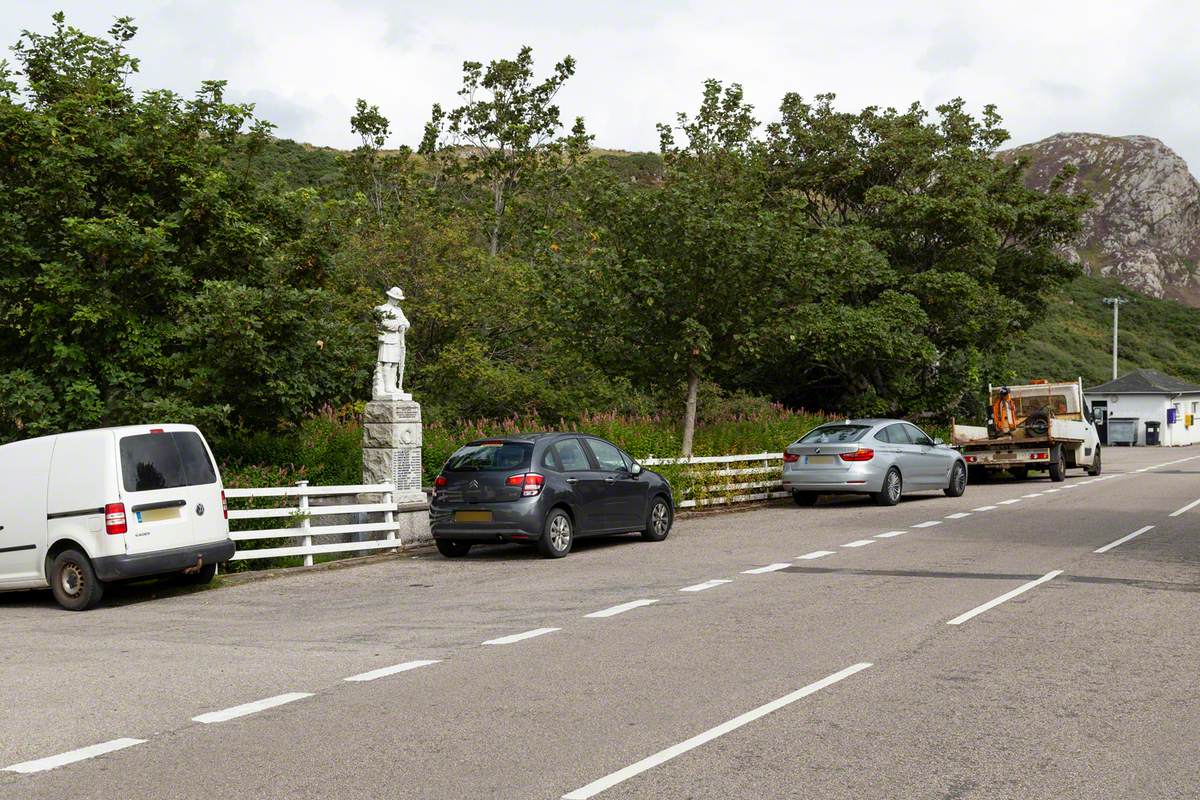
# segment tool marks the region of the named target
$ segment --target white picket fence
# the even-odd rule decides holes
[[[700,467],[692,473],[695,478],[714,479],[712,483],[701,484],[702,488],[692,493],[700,496],[679,499],[678,495],[690,491],[682,486],[677,491],[677,504],[679,508],[689,508],[775,499],[789,496],[789,492],[777,490],[781,486],[782,454],[778,452],[766,453],[684,458],[649,458],[639,461],[646,466],[673,465],[696,465]],[[751,476],[762,476],[766,479],[756,479]],[[738,477],[751,479],[738,481]]]
[[[268,539],[289,539],[296,543],[284,546],[255,549],[238,549],[232,560],[243,560],[303,556],[305,565],[312,565],[315,554],[358,552],[399,548],[401,544],[393,486],[389,484],[333,486],[309,486],[306,480],[293,486],[259,488],[225,489],[227,499],[275,498],[281,501],[294,501],[278,507],[229,510],[229,520],[285,519],[291,521],[288,526],[257,530],[231,530],[231,538],[237,543]],[[334,515],[367,514],[380,517],[382,521],[345,524],[313,524],[314,520]],[[381,495],[380,502],[360,502],[323,505],[311,505],[310,498],[336,496]],[[379,538],[356,541],[313,541],[333,536],[348,535],[370,534]]]

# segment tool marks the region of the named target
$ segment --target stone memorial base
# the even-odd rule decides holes
[[[427,498],[422,489],[422,429],[420,405],[412,400],[397,397],[392,399],[376,399],[367,403],[364,414],[363,437],[363,479],[366,484],[392,483],[396,488],[395,501],[401,506],[427,503]]]

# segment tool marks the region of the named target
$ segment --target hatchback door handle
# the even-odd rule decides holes
[[[573,477],[569,477],[565,479],[568,484],[576,484],[578,481],[578,479]]]
[[[610,484],[615,482],[615,477],[611,476],[605,478],[605,482]]]

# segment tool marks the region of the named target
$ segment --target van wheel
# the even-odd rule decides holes
[[[63,608],[74,611],[81,611],[92,607],[99,603],[103,595],[104,585],[97,577],[89,560],[85,555],[75,550],[65,550],[55,558],[50,569],[49,582],[55,599]]]
[[[1061,446],[1055,446],[1051,453],[1049,472],[1049,476],[1052,482],[1061,482],[1066,480],[1066,468],[1065,452]]]
[[[435,540],[436,547],[441,554],[448,558],[457,558],[465,556],[470,551],[472,544],[468,542],[464,542],[448,539],[439,538]]]
[[[210,563],[202,566],[197,572],[191,573],[180,573],[177,577],[177,582],[182,585],[194,586],[205,585],[211,583],[215,577],[217,568],[216,563]]]
[[[1102,468],[1101,447],[1097,445],[1091,467],[1086,469],[1086,473],[1090,476],[1098,476],[1101,474]]]

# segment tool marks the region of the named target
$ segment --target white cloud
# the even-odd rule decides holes
[[[335,0],[232,2],[224,0],[127,0],[99,10],[93,1],[0,0],[0,40],[14,42],[21,28],[48,29],[50,13],[61,6],[74,24],[102,32],[117,14],[133,15],[142,29],[132,46],[143,62],[139,84],[190,92],[205,78],[227,78],[232,97],[258,101],[265,116],[275,116],[280,135],[340,147],[354,143],[347,124],[356,97],[366,97],[391,118],[398,143],[416,144],[432,103],[453,104],[463,61],[511,57],[523,43],[533,46],[541,73],[568,52],[578,60],[578,72],[559,98],[565,116],[584,115],[600,146],[650,150],[658,145],[654,125],[695,106],[705,77],[741,82],[764,119],[769,119],[784,92],[837,92],[844,106],[934,104],[961,95],[975,108],[996,102],[1017,143],[1068,130],[1156,136],[1200,166],[1200,112],[1192,86],[1200,68],[1200,6],[1184,3],[1066,2],[916,3],[675,2],[553,3],[543,2],[471,3],[453,0],[339,2]]]

